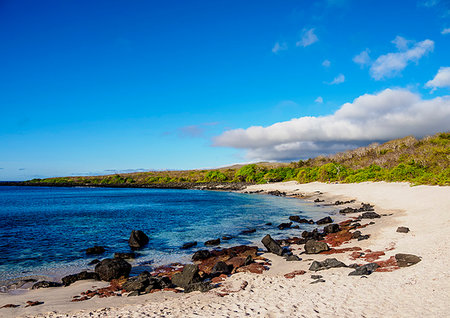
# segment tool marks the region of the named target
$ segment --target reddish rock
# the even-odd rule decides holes
[[[234,269],[236,269],[244,265],[245,263],[246,258],[242,257],[234,257],[226,261],[227,266],[228,265],[232,265]]]
[[[86,296],[82,296],[84,297],[77,298],[70,300],[73,302],[84,301],[90,299],[90,298]]]
[[[395,270],[399,269],[399,267],[396,260],[394,256],[392,256],[387,260],[383,261],[379,261],[375,262],[381,267],[378,267],[376,271],[379,272],[391,272]]]
[[[211,281],[211,282],[215,284],[223,282],[228,276],[224,274],[221,275],[217,277],[212,278]]]
[[[19,305],[11,304],[7,304],[1,307],[0,308],[15,308],[21,306]]]
[[[349,257],[350,257],[350,259],[354,260],[363,256],[364,254],[363,252],[359,252],[355,251],[356,252],[351,253]]]
[[[370,263],[374,262],[374,261],[379,259],[381,255],[382,256],[386,254],[382,251],[377,251],[379,252],[370,252],[364,255],[363,258],[365,260]]]
[[[294,271],[290,273],[285,274],[284,277],[289,279],[293,278],[298,275],[303,275],[307,272],[303,270],[297,270],[295,271]]]
[[[352,234],[348,229],[344,229],[336,233],[334,233],[328,234],[325,238],[325,242],[330,245],[330,246],[335,247],[339,246],[346,242],[350,241],[352,238]]]
[[[160,266],[154,269],[152,273],[153,275],[161,277],[162,276],[166,276],[170,278],[177,273],[179,273],[183,271],[184,265],[180,263],[172,263],[172,264]]]
[[[170,291],[176,293],[180,293],[181,291],[175,288],[164,288],[163,291]]]
[[[332,248],[328,251],[325,251],[320,254],[337,254],[344,253],[352,251],[359,251],[363,250],[359,247],[347,247],[349,248],[336,249]]]
[[[39,305],[44,304],[44,302],[36,301],[29,301],[25,302],[28,304],[24,307],[36,306]]]
[[[265,266],[259,263],[254,263],[247,265],[239,268],[238,267],[237,272],[247,272],[259,274],[262,274],[264,270],[266,270]]]

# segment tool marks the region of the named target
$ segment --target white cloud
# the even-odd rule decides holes
[[[333,79],[333,81],[328,84],[332,85],[339,84],[344,82],[345,80],[345,76],[343,74],[339,74],[338,76]]]
[[[450,87],[450,67],[441,67],[436,75],[432,80],[428,81],[425,85],[425,87],[432,88],[432,92],[438,88]]]
[[[322,66],[327,67],[328,67],[332,64],[331,63],[329,60],[325,60],[322,62]]]
[[[398,52],[385,54],[378,57],[371,66],[370,71],[371,76],[375,79],[378,80],[388,77],[392,77],[397,75],[407,66],[409,62],[418,62],[419,59],[434,49],[434,42],[428,39],[417,43],[408,49],[408,42],[404,42],[405,39],[399,40],[398,36],[393,42],[399,47],[404,48]]]
[[[407,50],[409,46],[412,41],[410,40],[408,40],[400,36],[396,36],[396,38],[390,42],[396,45],[397,49],[402,51]]]
[[[370,64],[371,62],[371,60],[369,54],[370,50],[368,49],[366,49],[359,54],[354,57],[353,60],[356,63],[363,67]]]
[[[296,118],[283,122],[279,122],[267,127],[255,126],[245,129],[236,129],[227,131],[214,139],[215,146],[231,147],[246,150],[248,159],[263,160],[293,160],[331,153],[367,144],[374,141],[383,141],[410,135],[420,137],[442,131],[447,131],[450,120],[450,96],[438,97],[426,100],[420,96],[405,89],[388,89],[376,94],[366,94],[356,98],[353,102],[343,104],[335,113],[325,116],[311,116]]]
[[[441,34],[445,35],[446,34],[450,34],[450,28],[444,28],[441,32]]]
[[[439,0],[424,0],[419,2],[419,5],[421,5],[425,7],[432,7],[436,6],[439,2]]]
[[[286,43],[284,42],[280,44],[279,42],[276,42],[273,48],[272,47],[272,52],[276,54],[276,53],[280,51],[287,50],[288,48]]]
[[[315,101],[317,103],[323,103],[323,98],[320,96],[316,98]]]
[[[302,37],[300,41],[296,42],[296,46],[301,46],[306,47],[318,41],[318,38],[314,32],[314,30],[316,29],[312,28],[308,30],[307,29],[303,29],[302,33]]]

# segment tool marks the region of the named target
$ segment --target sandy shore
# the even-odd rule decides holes
[[[67,287],[34,290],[22,295],[0,295],[0,306],[10,303],[22,305],[17,308],[0,309],[0,317],[37,316],[56,317],[242,317],[246,315],[256,317],[446,317],[450,311],[450,270],[447,265],[450,260],[450,187],[424,186],[411,187],[402,183],[321,184],[323,183],[298,184],[294,182],[249,186],[246,191],[277,190],[293,194],[302,194],[310,200],[319,198],[329,202],[352,199],[373,204],[377,213],[392,214],[376,220],[375,224],[362,229],[363,234],[371,234],[370,239],[362,241],[353,240],[339,247],[356,247],[386,252],[381,261],[397,253],[410,253],[422,257],[422,261],[415,265],[390,272],[376,272],[366,277],[348,275],[352,268],[335,268],[314,273],[307,270],[313,261],[334,257],[348,264],[355,263],[348,253],[329,255],[299,255],[304,260],[297,262],[287,262],[282,258],[272,254],[264,254],[273,261],[271,268],[262,274],[241,273],[233,275],[226,280],[223,287],[204,293],[177,294],[170,292],[162,292],[136,297],[113,297],[102,299],[95,297],[85,302],[70,302],[73,296],[94,286],[103,287],[106,283],[91,281],[81,281]],[[306,274],[287,279],[283,275],[296,270],[305,270]],[[27,300],[44,301],[42,305],[27,308],[23,306]],[[325,282],[311,284],[313,274],[322,275]],[[395,232],[398,226],[407,226],[411,231],[405,234]],[[304,251],[301,245],[292,245],[296,255]],[[217,292],[228,289],[228,295],[221,297]]]

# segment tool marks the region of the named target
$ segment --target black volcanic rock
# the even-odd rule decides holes
[[[63,282],[64,286],[68,286],[77,281],[82,280],[94,279],[95,280],[100,280],[100,276],[97,273],[84,271],[76,274],[66,276],[62,278],[62,284]]]
[[[261,241],[268,251],[277,255],[283,255],[283,250],[281,246],[275,241],[273,240],[269,234],[267,234]]]
[[[330,218],[332,217],[326,216],[328,217],[325,217],[317,221],[316,224],[321,225],[331,223],[334,221]]]
[[[133,230],[128,241],[130,247],[136,249],[141,248],[147,244],[148,244],[149,240],[148,236],[142,231],[140,230]]]
[[[105,248],[102,246],[94,246],[86,249],[86,254],[89,255],[96,255],[103,254],[105,252]]]
[[[124,260],[119,258],[120,259],[105,259],[96,265],[95,271],[99,276],[101,280],[108,281],[122,277],[128,277],[131,270],[131,265]]]

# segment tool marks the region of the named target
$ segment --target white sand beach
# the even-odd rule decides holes
[[[240,273],[233,275],[226,280],[223,286],[205,293],[195,292],[189,294],[161,292],[135,297],[112,297],[101,299],[95,297],[83,302],[71,302],[72,297],[93,286],[102,287],[108,283],[93,281],[80,281],[68,287],[33,290],[21,295],[0,295],[0,307],[6,304],[19,304],[20,308],[0,308],[1,317],[237,317],[448,317],[450,310],[450,270],[448,266],[450,259],[450,187],[428,186],[411,186],[405,183],[391,183],[329,184],[320,183],[300,184],[293,182],[249,186],[246,191],[262,190],[266,191],[277,190],[293,194],[302,194],[307,200],[322,199],[329,203],[338,200],[356,199],[355,206],[362,202],[374,204],[376,213],[389,215],[376,220],[374,224],[361,229],[362,234],[372,234],[368,240],[359,241],[353,240],[339,247],[360,247],[364,250],[381,251],[385,253],[379,260],[384,260],[398,253],[410,253],[423,258],[418,264],[389,272],[375,272],[368,276],[347,276],[352,268],[334,268],[317,272],[307,270],[313,261],[333,257],[347,264],[364,261],[350,259],[350,252],[330,255],[300,255],[302,261],[287,262],[281,257],[266,252],[265,256],[273,261],[270,269],[262,274]],[[305,274],[288,279],[283,275],[297,270],[305,270]],[[311,275],[322,275],[325,282],[311,284]],[[25,304],[28,300],[45,302],[44,304],[25,308]],[[398,225],[410,228],[410,233],[396,233]],[[296,255],[303,251],[302,245],[291,245]],[[219,295],[226,288],[228,296]],[[363,225],[373,220],[362,220]]]

